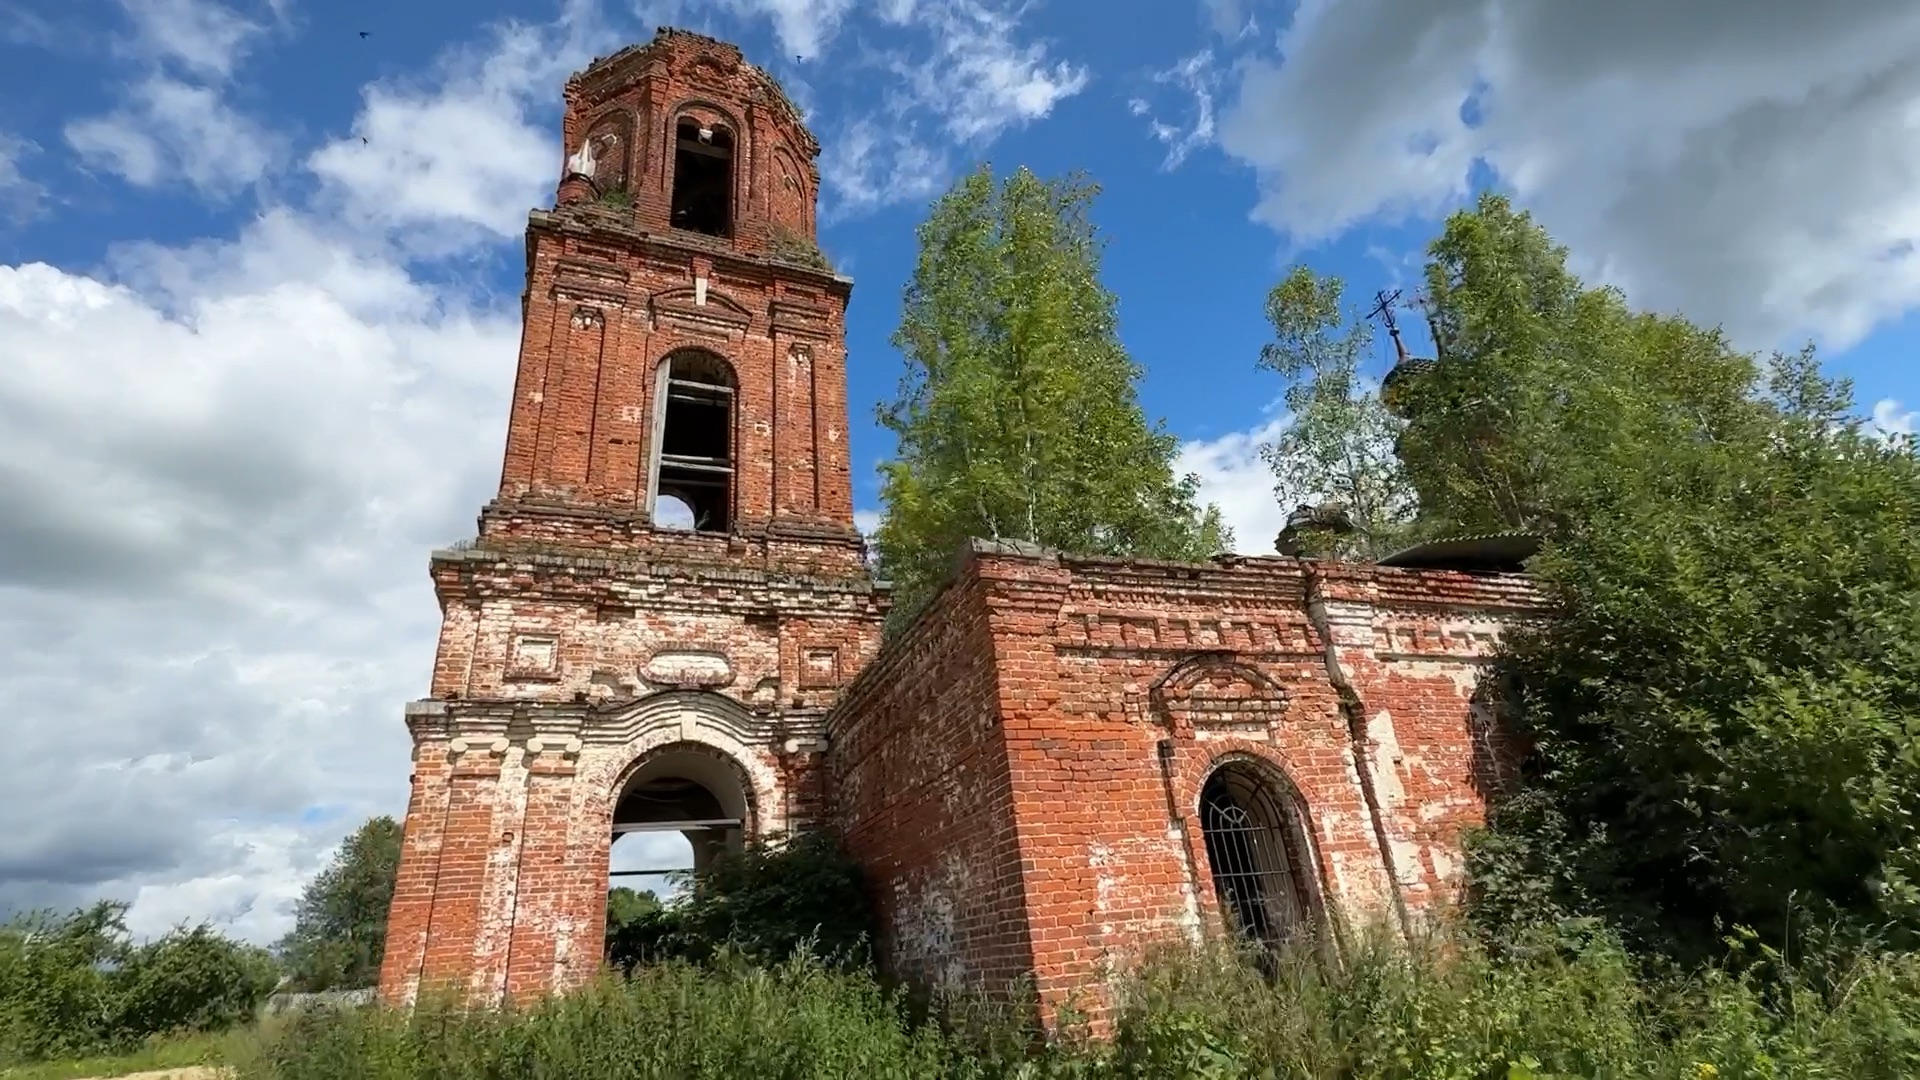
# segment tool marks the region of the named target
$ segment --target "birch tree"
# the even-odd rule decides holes
[[[907,366],[895,398],[879,407],[878,420],[898,437],[896,456],[882,466],[884,517],[875,537],[881,565],[895,586],[896,610],[906,619],[944,580],[957,547],[967,536],[1023,540],[1070,552],[1203,560],[1231,543],[1216,508],[1197,506],[1198,478],[1173,474],[1177,439],[1145,416],[1135,390],[1141,370],[1119,341],[1114,297],[1099,282],[1101,242],[1088,213],[1098,188],[1079,176],[1046,181],[1023,168],[999,182],[984,165],[961,180],[937,202],[918,232],[920,251],[894,341]]]

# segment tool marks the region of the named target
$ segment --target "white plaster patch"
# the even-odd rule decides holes
[[[1096,842],[1090,845],[1088,853],[1088,864],[1095,874],[1095,917],[1107,916],[1113,910],[1112,900],[1124,882],[1124,877],[1111,869],[1120,861],[1110,846],[1104,843]],[[1116,933],[1113,922],[1102,920],[1101,926],[1102,939],[1109,939]]]
[[[1422,883],[1419,871],[1421,848],[1414,842],[1402,839],[1392,839],[1389,846],[1392,850],[1397,877],[1403,887],[1412,887]]]
[[[1399,768],[1402,758],[1390,710],[1383,709],[1370,718],[1367,725],[1368,738],[1372,745],[1372,764],[1380,796],[1384,805],[1398,807],[1405,799],[1404,787],[1401,782]]]
[[[708,688],[724,686],[732,682],[733,674],[731,664],[726,656],[711,650],[669,650],[657,651],[647,662],[641,672],[642,677],[656,686],[688,688]]]

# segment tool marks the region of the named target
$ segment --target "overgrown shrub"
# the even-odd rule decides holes
[[[747,844],[741,851],[724,853],[690,880],[686,895],[661,908],[638,912],[609,928],[607,957],[618,968],[631,971],[639,963],[675,959],[705,963],[724,950],[757,964],[778,965],[802,950],[836,965],[863,966],[870,960],[871,914],[859,868],[839,847],[831,832],[815,830],[789,837],[773,836]]]
[[[578,992],[517,1009],[473,1011],[427,1003],[410,1015],[383,1009],[301,1015],[242,1069],[243,1080],[702,1077],[950,1077],[958,1080],[1283,1077],[1313,1080],[1564,1080],[1580,1077],[1704,1080],[1748,1077],[1891,1078],[1920,1075],[1920,962],[1909,956],[1874,957],[1832,977],[1809,981],[1746,938],[1731,943],[1760,962],[1710,966],[1691,976],[1645,974],[1632,955],[1604,932],[1547,938],[1492,955],[1470,939],[1439,934],[1409,946],[1380,935],[1362,936],[1336,961],[1306,949],[1282,955],[1266,975],[1228,948],[1165,948],[1119,978],[1110,1040],[1027,1041],[1017,1009],[999,1012],[983,1026],[923,1021],[866,973],[832,969],[800,953],[775,968],[758,968],[723,950],[703,966],[680,961],[638,967],[629,979],[608,978]]]
[[[935,1028],[907,1023],[899,999],[864,974],[837,972],[802,955],[774,968],[757,968],[723,952],[701,967],[680,960],[637,968],[627,979],[609,977],[577,992],[518,1009],[466,1010],[443,1003],[422,1003],[411,1015],[391,1010],[318,1011],[297,1016],[239,1072],[243,1080],[401,1080],[405,1078],[546,1078],[737,1077],[848,1080],[853,1077],[913,1080],[950,1074],[952,1051]]]
[[[120,1051],[159,1035],[223,1030],[251,1020],[278,980],[278,972],[267,952],[229,939],[206,927],[181,928],[147,943],[134,945],[124,923],[126,904],[104,902],[63,917],[39,912],[21,916],[0,927],[0,1065]]]

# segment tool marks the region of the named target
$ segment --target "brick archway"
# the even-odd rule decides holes
[[[635,760],[615,784],[612,796],[611,843],[619,843],[625,835],[665,832],[678,832],[691,847],[693,871],[704,869],[722,850],[737,849],[756,835],[757,801],[750,775],[736,758],[705,742],[677,740],[648,751]],[[641,872],[615,870],[610,875],[616,885],[622,876],[640,878]]]
[[[1235,749],[1212,758],[1195,788],[1191,807],[1213,910],[1227,932],[1241,934],[1269,948],[1317,932],[1324,926],[1324,888],[1310,807],[1285,770],[1261,753]]]

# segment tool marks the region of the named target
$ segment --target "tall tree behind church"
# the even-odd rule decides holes
[[[1144,415],[1134,387],[1142,371],[1119,342],[1114,297],[1099,282],[1101,242],[1088,213],[1098,188],[1080,176],[1045,181],[1023,168],[999,183],[984,164],[942,197],[918,231],[920,254],[894,340],[907,365],[896,399],[879,407],[879,421],[898,436],[896,456],[882,467],[885,516],[876,538],[880,562],[895,585],[898,618],[907,618],[945,578],[958,545],[969,536],[1030,541],[1069,552],[1202,560],[1232,543],[1215,507],[1197,505],[1198,477],[1174,475],[1177,439]]]
[[[384,952],[387,918],[398,867],[401,837],[400,825],[391,817],[380,816],[368,820],[343,842],[330,864],[309,883],[296,908],[296,925],[278,947],[296,988],[306,992],[374,986]]]

